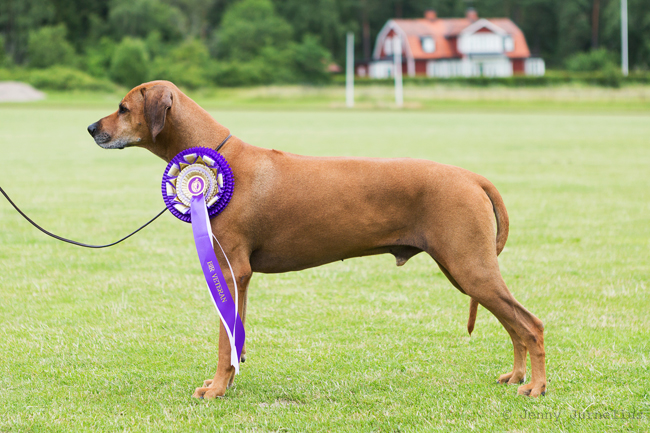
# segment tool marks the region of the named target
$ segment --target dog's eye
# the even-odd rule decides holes
[[[120,103],[118,110],[118,114],[123,114],[129,111],[128,110],[125,106],[124,106],[121,104]]]

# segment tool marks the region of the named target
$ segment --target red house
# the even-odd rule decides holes
[[[414,19],[390,19],[378,34],[371,62],[367,65],[357,65],[357,75],[375,78],[387,78],[393,76],[393,38],[399,38],[402,49],[402,73],[409,76],[424,76],[444,78],[458,76],[473,76],[506,77],[514,74],[541,75],[545,74],[545,64],[542,58],[532,58],[523,33],[519,27],[508,18],[479,18],[475,9],[469,8],[464,18],[439,19],[433,10],[426,11],[424,18]]]

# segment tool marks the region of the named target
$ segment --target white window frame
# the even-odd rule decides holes
[[[435,40],[432,36],[421,36],[420,39],[421,47],[423,52],[426,53],[434,53],[436,49],[436,45]],[[425,41],[429,41],[430,43],[430,49],[427,49],[425,42]]]

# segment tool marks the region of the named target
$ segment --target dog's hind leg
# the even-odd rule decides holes
[[[213,379],[204,381],[203,387],[197,388],[192,397],[210,399],[224,396],[227,389],[234,385],[235,369],[230,363],[231,355],[230,344],[228,336],[222,323],[220,323],[219,340],[219,353],[217,370]],[[237,261],[232,261],[233,268],[238,284],[238,312],[244,323],[245,319],[245,312],[248,287],[252,274],[250,265],[247,260]],[[232,295],[234,296],[234,286],[229,269],[222,266],[225,278]]]
[[[514,352],[514,363],[513,370],[509,373],[504,374],[499,377],[498,383],[503,384],[503,383],[514,384],[522,383],[525,377],[526,367],[526,358],[527,350],[525,345],[521,338],[510,325],[506,322],[500,321],[510,336],[512,341]],[[449,271],[436,260],[436,262],[443,273],[458,290],[464,294],[467,294],[460,285],[449,272]],[[472,312],[470,312],[470,318],[468,324],[468,331],[471,335],[473,328],[475,317],[472,317]]]
[[[466,293],[495,315],[510,335],[514,345],[514,367],[512,372],[500,376],[499,382],[517,383],[524,379],[525,372],[525,361],[526,351],[530,352],[532,372],[531,382],[518,388],[518,394],[536,396],[543,395],[546,390],[545,356],[543,330],[543,323],[519,303],[509,291],[499,272],[496,254],[492,253],[492,258],[486,260],[484,254],[472,257],[464,255],[465,259],[450,263],[446,266],[449,272]]]
[[[514,354],[514,362],[513,369],[511,372],[503,374],[498,378],[497,382],[500,384],[521,384],[525,380],[526,368],[526,361],[527,349],[525,344],[522,339],[512,327],[506,322],[500,321],[510,336],[512,341]]]

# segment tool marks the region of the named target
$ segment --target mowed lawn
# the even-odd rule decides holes
[[[464,167],[488,177],[502,193],[510,216],[510,238],[500,258],[502,273],[513,295],[544,322],[549,393],[538,400],[516,396],[516,386],[496,386],[495,379],[512,368],[512,347],[508,335],[493,316],[480,307],[475,332],[469,338],[466,327],[469,299],[453,288],[429,257],[421,253],[399,269],[390,255],[354,259],[296,273],[252,277],[247,324],[248,359],[225,399],[208,402],[191,399],[192,392],[216,369],[218,320],[196,258],[190,226],[167,214],[132,239],[107,250],[80,249],[48,238],[29,225],[0,197],[0,431],[389,431],[646,431],[650,426],[650,262],[650,111],[608,113],[601,108],[597,111],[470,110],[437,111],[258,110],[211,111],[216,118],[249,143],[301,154],[424,158]],[[118,97],[108,106],[0,105],[0,184],[31,217],[55,233],[85,242],[108,243],[131,231],[163,209],[159,182],[166,163],[144,150],[106,151],[95,145],[85,130],[87,125],[116,109]]]

